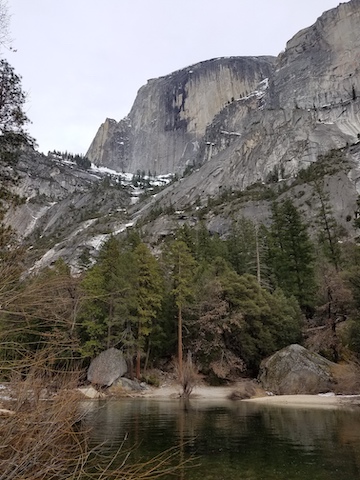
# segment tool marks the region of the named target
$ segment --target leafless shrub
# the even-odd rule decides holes
[[[211,362],[210,368],[216,377],[221,380],[234,380],[238,378],[243,373],[245,369],[245,364],[243,360],[235,355],[230,351],[223,351],[221,357],[215,361]]]
[[[186,361],[183,363],[182,374],[180,374],[177,362],[175,362],[175,372],[176,370],[178,380],[182,388],[181,397],[187,399],[189,398],[192,392],[195,387],[200,381],[201,377],[195,364],[193,363],[191,354],[192,353],[188,352]]]
[[[12,398],[5,406],[15,413],[0,419],[0,480],[46,480],[51,479],[58,480],[66,478],[73,480],[98,479],[122,479],[135,480],[159,478],[163,475],[173,473],[180,468],[184,468],[187,461],[181,459],[178,448],[171,449],[145,462],[133,464],[130,460],[133,448],[125,448],[125,442],[120,446],[118,451],[109,455],[103,452],[100,446],[94,448],[90,447],[90,431],[83,420],[84,415],[79,408],[79,394],[74,387],[78,381],[79,372],[63,372],[60,376],[53,372],[46,372],[40,359],[44,359],[42,351],[38,358],[29,359],[33,365],[26,375],[14,375],[10,384]],[[54,380],[57,375],[58,384],[56,393],[48,389],[49,381]]]
[[[228,397],[228,399],[233,400],[240,400],[252,398],[259,395],[262,390],[254,381],[249,380],[243,382],[236,386],[236,388],[232,391]]]
[[[13,399],[10,405],[15,414],[4,419],[0,423],[0,436],[2,440],[2,447],[0,451],[0,480],[24,479],[29,480],[41,478],[79,478],[88,454],[86,432],[76,427],[80,419],[77,406],[79,397],[67,389],[72,384],[73,374],[69,374],[69,378],[63,377],[64,384],[60,386],[59,393],[49,400],[48,391],[48,379],[37,373],[34,367],[32,371],[24,379],[18,375],[14,376],[11,383],[11,388]]]
[[[177,449],[171,450],[144,463],[131,464],[129,458],[131,451],[120,448],[117,454],[109,456],[101,454],[101,448],[91,448],[90,435],[79,409],[79,393],[75,390],[82,372],[76,369],[77,359],[73,353],[78,347],[74,329],[79,301],[75,282],[67,273],[49,274],[20,282],[17,270],[9,267],[5,270],[0,263],[0,362],[2,379],[8,380],[11,398],[1,403],[14,414],[0,417],[0,480],[47,480],[124,479],[135,480],[156,478],[174,471],[184,465]]]

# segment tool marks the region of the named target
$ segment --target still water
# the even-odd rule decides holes
[[[183,461],[195,456],[192,466],[180,469],[175,475],[161,478],[192,480],[339,480],[360,480],[360,407],[352,409],[323,409],[263,406],[242,402],[223,401],[208,403],[202,400],[192,401],[186,404],[177,400],[169,401],[145,399],[123,399],[114,401],[92,402],[83,405],[87,410],[87,422],[92,429],[92,444],[102,443],[105,452],[116,451],[127,435],[126,447],[136,446],[128,461],[136,463],[148,459],[174,446],[179,456],[176,461]]]

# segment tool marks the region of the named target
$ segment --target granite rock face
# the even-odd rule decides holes
[[[314,353],[299,345],[293,344],[279,351],[261,363],[258,379],[262,385],[264,389],[270,391],[275,394],[285,395],[304,394],[315,394],[329,391],[332,386],[332,374],[331,370],[334,364],[318,354]]]
[[[360,17],[360,0],[353,0],[347,3],[341,3],[338,7],[325,12],[313,25],[297,33],[287,44],[285,52],[279,55],[275,74],[272,79],[270,108],[318,108],[324,106],[342,105],[360,94],[360,80],[359,76],[360,60],[360,35],[359,31]]]
[[[128,117],[118,122],[108,119],[102,124],[87,153],[87,157],[97,165],[103,165],[118,170],[125,170],[133,173],[138,170],[160,174],[182,172],[187,165],[192,165],[197,159],[199,144],[203,137],[207,126],[226,105],[241,97],[245,97],[256,88],[259,82],[272,75],[274,61],[274,57],[230,57],[205,61],[157,79],[152,79],[140,89]]]
[[[187,165],[201,166],[199,190],[211,195],[221,186],[243,189],[257,181],[264,181],[274,168],[279,168],[286,175],[295,175],[301,169],[316,161],[319,154],[356,142],[360,133],[360,0],[353,0],[325,13],[312,26],[301,31],[288,42],[286,49],[275,61],[272,57],[238,57],[222,58],[203,62],[158,79],[151,80],[140,89],[129,116],[118,123],[108,120],[101,126],[87,154],[96,163],[120,170],[166,173],[181,173]]]

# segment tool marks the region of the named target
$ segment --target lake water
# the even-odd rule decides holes
[[[127,461],[136,463],[148,459],[172,447],[176,447],[177,457],[173,463],[195,457],[191,465],[180,469],[175,475],[161,478],[192,480],[351,480],[360,480],[360,407],[352,409],[323,409],[263,406],[242,402],[221,401],[208,403],[202,400],[192,401],[186,404],[179,400],[124,399],[83,404],[88,409],[87,422],[92,429],[91,437],[93,444],[103,443],[102,449],[107,453],[115,452],[126,436],[125,448],[136,446]]]

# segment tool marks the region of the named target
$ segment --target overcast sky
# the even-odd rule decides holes
[[[5,50],[4,55],[22,77],[23,88],[28,95],[27,112],[32,122],[29,130],[43,152],[54,149],[85,154],[100,124],[108,117],[120,120],[129,112],[138,90],[150,78],[158,77],[200,61],[222,56],[263,55],[276,55],[285,48],[287,41],[301,29],[314,23],[322,12],[339,5],[339,0],[106,0],[8,0],[12,46],[16,51]]]

